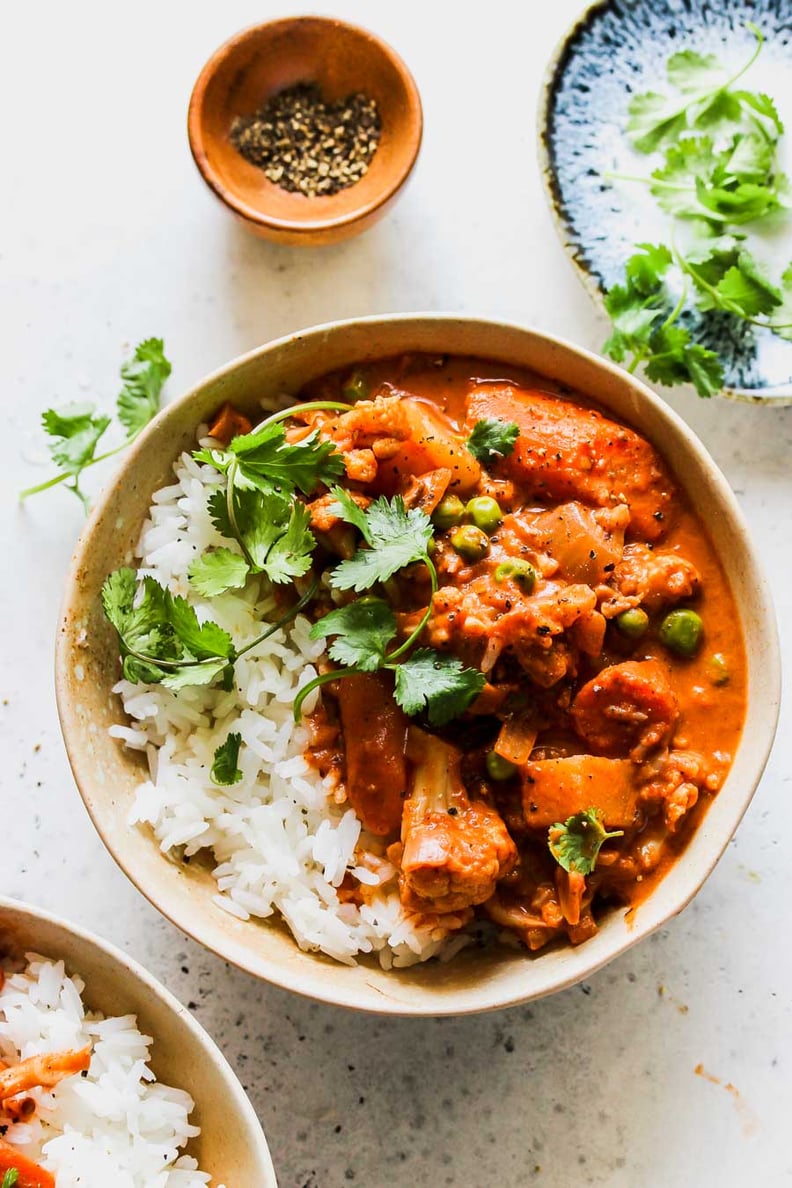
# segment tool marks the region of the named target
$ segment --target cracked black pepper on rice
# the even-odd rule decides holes
[[[329,196],[358,182],[365,174],[379,144],[381,125],[376,102],[362,93],[356,93],[334,103],[325,102],[317,85],[301,83],[277,93],[254,115],[237,117],[231,127],[230,138],[233,145],[250,163],[262,169],[269,180],[284,189],[309,196]]]

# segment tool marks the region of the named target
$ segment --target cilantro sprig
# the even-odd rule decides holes
[[[93,403],[70,404],[58,409],[47,409],[42,416],[42,427],[51,440],[48,446],[51,456],[59,471],[55,476],[20,493],[21,500],[63,483],[82,501],[87,510],[89,500],[79,484],[84,470],[121,452],[136,438],[159,411],[163,387],[171,371],[171,364],[165,356],[163,340],[151,338],[140,343],[129,360],[123,363],[120,370],[122,386],[116,402],[116,416],[126,435],[121,444],[98,455],[96,451],[99,443],[112,422],[110,415],[97,412]]]
[[[296,616],[314,598],[318,585],[315,581],[294,606],[253,640],[236,649],[229,634],[211,620],[200,622],[193,606],[185,599],[172,593],[151,577],[145,577],[140,583],[134,570],[125,567],[111,573],[104,582],[101,593],[102,604],[106,616],[118,635],[124,677],[129,681],[161,685],[175,691],[190,686],[210,686],[220,676],[228,688],[233,677],[233,665],[239,658],[259,645]]]
[[[608,175],[644,184],[680,230],[672,236],[672,246],[641,244],[625,265],[623,282],[610,289],[604,301],[614,327],[603,350],[633,372],[642,364],[649,379],[668,386],[689,381],[703,398],[718,393],[724,382],[723,367],[717,353],[694,341],[683,323],[685,311],[692,305],[703,313],[716,310],[792,340],[792,264],[775,283],[758,264],[747,246],[746,224],[755,224],[790,206],[790,182],[777,166],[777,142],[784,129],[772,98],[734,86],[762,51],[763,35],[753,23],[746,24],[757,41],[749,60],[731,76],[715,57],[684,49],[667,60],[667,77],[674,94],[638,94],[630,103],[627,131],[635,147],[646,154],[663,150],[663,161],[648,177]]]
[[[596,808],[591,808],[571,816],[563,823],[555,823],[549,830],[548,843],[551,854],[565,871],[586,876],[593,872],[602,846],[606,840],[623,836],[623,831],[619,830],[611,832],[606,832]]]
[[[397,620],[386,600],[368,595],[335,609],[315,624],[311,634],[314,639],[332,639],[328,654],[341,667],[318,676],[301,690],[294,703],[294,717],[299,720],[305,698],[318,686],[355,674],[389,670],[395,674],[395,700],[409,716],[425,711],[432,725],[442,725],[464,712],[486,683],[483,674],[462,664],[457,658],[423,647],[409,654],[431,616],[432,597],[438,588],[437,572],[430,555],[433,532],[430,518],[420,508],[406,509],[402,497],[378,498],[364,512],[341,487],[333,487],[333,513],[359,529],[365,546],[334,568],[329,579],[332,589],[362,592],[387,581],[401,569],[412,564],[423,563],[430,577],[431,593],[426,610],[409,636],[395,649],[387,651],[397,632]]]
[[[209,498],[210,519],[221,534],[238,542],[242,557],[225,548],[204,554],[190,566],[189,577],[198,592],[209,597],[243,586],[249,575],[263,573],[275,584],[286,584],[307,573],[316,541],[309,529],[310,514],[296,494],[312,495],[321,484],[332,485],[344,472],[344,461],[331,442],[322,441],[312,432],[297,443],[288,443],[282,421],[305,410],[348,410],[351,406],[342,402],[324,401],[290,407],[267,418],[248,434],[237,436],[224,449],[202,448],[193,453],[196,460],[210,465],[226,477],[225,489],[217,488]]]

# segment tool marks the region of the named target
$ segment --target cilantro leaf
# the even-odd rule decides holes
[[[345,470],[343,458],[332,442],[320,441],[314,432],[296,444],[287,444],[283,425],[279,423],[265,424],[250,433],[234,437],[226,450],[203,450],[196,452],[195,457],[225,471],[235,462],[238,474],[245,484],[266,493],[278,490],[289,494],[298,489],[307,495],[312,493],[320,483],[328,484],[343,475]]]
[[[174,596],[165,591],[167,603],[168,620],[179,640],[187,651],[198,660],[203,660],[218,657],[227,659],[233,655],[234,650],[231,637],[216,624],[211,621],[199,623],[195,610],[187,600],[180,596]]]
[[[464,667],[459,659],[428,648],[419,648],[406,660],[394,666],[395,676],[395,700],[410,717],[425,710],[432,725],[441,726],[463,713],[484,687],[486,680],[484,674],[475,669]]]
[[[135,588],[136,576],[131,569],[121,569],[109,575],[102,586],[101,599],[105,614],[118,633],[124,673],[128,680],[162,684],[175,690],[188,685],[209,684],[232,663],[236,654],[230,636],[212,621],[199,623],[195,611],[185,599],[173,595],[151,577],[147,577]]]
[[[206,597],[214,597],[230,589],[243,588],[249,574],[249,565],[243,557],[227,548],[222,547],[202,554],[193,561],[188,570],[189,581],[196,591]]]
[[[111,422],[111,417],[101,414],[95,414],[95,406],[91,404],[73,404],[57,409],[49,409],[42,414],[42,425],[46,433],[55,439],[48,447],[54,462],[68,475],[76,477],[95,457],[96,446]]]
[[[286,583],[297,577],[304,575],[311,566],[311,555],[316,543],[314,538],[308,527],[310,520],[310,513],[304,504],[297,500],[292,503],[289,519],[284,532],[278,538],[268,552],[263,569],[273,583]]]
[[[365,528],[364,537],[369,547],[360,549],[350,559],[342,561],[332,572],[330,582],[335,589],[363,591],[380,582],[386,581],[402,568],[414,562],[426,560],[433,531],[431,521],[423,510],[416,508],[406,509],[401,496],[395,496],[391,501],[382,496],[371,504],[365,513]],[[344,519],[354,514],[339,501],[338,507]]]
[[[309,529],[310,513],[304,504],[296,498],[291,499],[274,491],[266,492],[255,489],[235,489],[233,496],[235,525],[230,521],[226,491],[219,489],[213,492],[208,501],[208,510],[213,523],[221,533],[239,542],[247,559],[249,573],[263,572],[274,583],[285,583],[308,572],[316,542]]]
[[[120,422],[125,428],[130,439],[138,435],[159,411],[161,395],[164,384],[171,373],[171,364],[165,356],[163,339],[151,338],[142,342],[136,347],[133,357],[122,365],[121,372],[123,387],[117,399],[117,415]]]
[[[742,105],[749,108],[760,120],[770,122],[773,136],[780,136],[784,131],[784,126],[773,99],[765,93],[740,90],[732,92],[734,98]]]
[[[717,393],[722,386],[724,377],[721,363],[716,353],[692,341],[687,330],[680,326],[670,325],[656,331],[649,340],[649,352],[645,363],[647,375],[651,380],[669,386],[689,382],[694,385],[700,397],[707,398]]]
[[[623,836],[623,831],[606,832],[595,807],[568,817],[564,823],[555,823],[549,830],[548,843],[551,854],[566,872],[588,875],[594,870],[601,846],[608,839]]]
[[[466,443],[467,449],[479,462],[486,465],[496,459],[509,456],[513,453],[519,432],[519,426],[515,423],[489,417],[477,421]]]
[[[212,684],[216,678],[228,671],[230,662],[220,659],[211,661],[206,661],[196,664],[179,667],[165,673],[160,682],[163,686],[173,691],[178,691],[186,687],[206,686]]]
[[[230,732],[224,742],[214,751],[214,758],[210,773],[212,781],[216,784],[222,786],[230,786],[239,782],[242,778],[242,773],[238,766],[238,760],[242,739],[240,733]]]
[[[135,571],[128,567],[123,567],[113,572],[108,576],[103,584],[101,592],[101,600],[106,617],[119,634],[123,633],[134,603],[137,590],[137,579]]]
[[[312,628],[311,639],[319,639],[335,636],[329,650],[330,657],[339,664],[366,672],[374,672],[385,664],[387,644],[395,637],[397,630],[396,617],[385,600],[374,598],[356,600],[331,612],[318,621]]]
[[[364,510],[350,495],[346,490],[338,486],[333,486],[329,490],[335,501],[329,509],[330,513],[338,516],[358,529],[370,545],[369,529]]]
[[[647,92],[633,97],[629,104],[627,129],[633,144],[640,151],[647,154],[653,152],[665,141],[681,133],[687,126],[685,108],[675,104],[664,95],[653,92]]]
[[[726,80],[726,72],[715,56],[711,54],[703,55],[688,48],[674,54],[668,59],[666,71],[669,82],[684,94],[691,94],[718,89]]]

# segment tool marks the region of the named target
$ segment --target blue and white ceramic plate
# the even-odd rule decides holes
[[[644,185],[605,179],[610,172],[648,175],[660,161],[633,151],[624,134],[628,105],[633,93],[669,90],[664,68],[669,57],[683,48],[716,55],[725,65],[737,67],[748,60],[756,43],[745,22],[757,24],[766,40],[758,61],[740,82],[745,88],[767,92],[774,98],[789,130],[778,149],[781,168],[791,173],[792,102],[792,0],[603,0],[587,9],[562,42],[548,68],[539,116],[540,157],[548,196],[564,244],[587,287],[597,297],[622,279],[623,265],[637,243],[668,240],[669,223]],[[695,339],[718,352],[726,370],[725,396],[759,402],[792,405],[792,343],[721,312],[702,314],[692,309],[683,316]],[[786,216],[753,254],[775,266],[792,261],[792,216]]]

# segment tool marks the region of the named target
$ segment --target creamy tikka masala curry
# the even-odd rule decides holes
[[[371,672],[326,659],[322,702],[308,717],[311,761],[332,780],[336,800],[352,805],[370,839],[360,863],[392,862],[405,910],[461,928],[482,917],[513,933],[533,951],[563,936],[576,945],[593,935],[606,904],[637,904],[681,852],[708,801],[720,790],[738,744],[745,713],[746,664],[736,603],[706,530],[658,450],[638,432],[539,377],[494,363],[466,358],[405,356],[326,376],[300,394],[301,402],[352,403],[348,410],[308,407],[288,421],[287,441],[298,442],[310,434],[333,444],[345,463],[340,484],[362,514],[383,497],[431,517],[433,577],[425,563],[408,564],[368,592],[333,589],[320,572],[368,548],[355,519],[329,488],[305,498],[319,547],[313,570],[321,578],[308,612],[315,620],[357,600],[357,614],[374,636],[381,613],[395,618],[396,635],[379,649],[395,663]],[[454,657],[477,682],[461,714],[433,716],[396,703],[397,654],[420,627],[413,643],[426,656]],[[219,439],[249,428],[245,420],[227,408],[211,431]],[[353,902],[363,902],[372,889],[348,873],[338,894]]]

